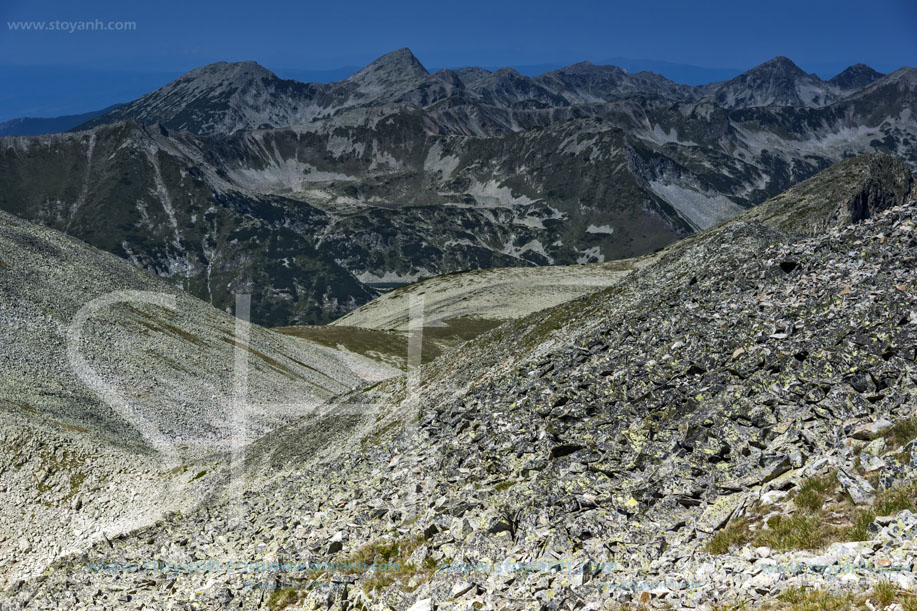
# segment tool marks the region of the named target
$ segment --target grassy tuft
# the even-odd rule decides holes
[[[377,541],[366,544],[354,553],[346,557],[343,562],[356,567],[370,566],[382,564],[388,565],[385,571],[375,571],[363,581],[362,588],[368,595],[397,583],[403,588],[408,588],[410,580],[415,579],[415,587],[431,576],[436,568],[436,563],[428,557],[419,567],[409,560],[412,553],[426,541],[426,537],[418,536],[393,540]]]
[[[177,327],[159,319],[131,305],[124,305],[125,308],[140,318],[140,324],[149,330],[155,333],[162,333],[167,334],[179,339],[182,339],[200,347],[206,347],[207,343],[203,340]]]
[[[753,539],[753,534],[751,533],[749,521],[745,518],[740,518],[731,522],[717,533],[706,545],[705,550],[709,553],[717,555],[727,554],[733,547],[740,547],[749,543]]]
[[[500,482],[493,487],[498,492],[502,492],[507,490],[517,483],[511,480],[505,480],[507,481]]]
[[[267,609],[274,611],[278,611],[289,608],[299,602],[300,592],[295,588],[285,588],[275,590],[271,595],[266,602]]]
[[[913,440],[917,439],[917,416],[897,421],[894,426],[885,433],[885,437],[891,447],[895,448],[903,446]]]
[[[789,604],[792,611],[842,611],[857,608],[857,601],[849,594],[834,593],[826,591],[802,588],[790,588],[781,593],[777,600]]]
[[[779,551],[817,549],[838,540],[841,533],[837,527],[827,523],[819,516],[797,514],[790,516],[773,516],[767,521],[768,529],[763,529],[756,533],[754,540],[756,546],[764,545]]]
[[[748,544],[756,546],[767,546],[779,551],[818,549],[840,541],[864,541],[872,538],[867,528],[877,517],[893,515],[904,510],[917,511],[917,483],[903,487],[878,493],[875,502],[870,506],[865,508],[854,505],[845,494],[837,494],[836,472],[832,471],[823,476],[808,480],[801,485],[793,498],[798,511],[789,515],[773,516],[763,523],[762,507],[753,506],[744,517],[732,521],[712,537],[705,547],[706,552],[718,555],[728,553],[731,549]]]
[[[346,349],[372,359],[381,360],[403,368],[407,362],[408,348],[408,334],[393,331],[344,326],[295,326],[274,328],[273,331],[335,348],[342,346]],[[421,348],[421,363],[429,363],[442,353],[440,348],[431,342],[423,341]],[[429,339],[425,329],[424,341]]]
[[[837,478],[835,469],[823,476],[810,479],[803,483],[799,488],[794,499],[795,505],[800,509],[812,513],[817,512],[821,510],[826,500],[833,492],[837,486]]]
[[[866,509],[859,510],[854,517],[854,525],[846,534],[850,541],[864,541],[869,539],[868,526],[878,517],[892,515],[904,510],[917,511],[917,483],[909,486],[881,492],[877,497],[873,505]]]
[[[876,585],[873,589],[873,594],[880,605],[884,607],[892,604],[898,596],[898,590],[897,586],[890,582],[884,581]]]

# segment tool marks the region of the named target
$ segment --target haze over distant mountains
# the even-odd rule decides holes
[[[253,318],[264,324],[323,322],[341,315],[373,298],[381,284],[405,282],[463,269],[595,262],[644,254],[735,215],[844,158],[873,151],[891,153],[917,165],[917,71],[906,67],[886,76],[859,64],[827,80],[802,70],[787,58],[778,57],[729,80],[698,87],[679,84],[656,74],[582,62],[530,78],[511,68],[440,70],[431,74],[407,48],[381,57],[343,81],[319,84],[285,80],[254,62],[212,64],[194,70],[159,89],[84,123],[74,133],[0,140],[0,208],[62,230],[168,278],[220,308],[228,308],[236,291],[254,293]]]

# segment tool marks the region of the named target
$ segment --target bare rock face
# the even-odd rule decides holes
[[[838,479],[845,490],[850,496],[854,504],[859,505],[871,505],[875,500],[875,490],[869,482],[860,476],[849,473],[841,468],[838,472]]]
[[[754,218],[777,228],[808,234],[816,234],[832,227],[840,227],[873,217],[880,211],[903,204],[911,198],[915,183],[910,167],[899,159],[881,154],[871,154],[842,162],[757,207],[749,214]]]
[[[841,224],[855,223],[871,217],[882,210],[904,204],[912,191],[914,180],[907,165],[897,159],[881,156],[871,156],[869,160],[868,175],[860,188],[836,214],[834,222]]]

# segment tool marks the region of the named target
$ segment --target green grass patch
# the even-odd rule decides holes
[[[498,492],[502,492],[507,490],[517,483],[511,479],[506,481],[500,482],[493,487]]]
[[[395,429],[401,426],[401,422],[397,420],[392,420],[382,427],[365,437],[361,438],[360,442],[361,450],[378,445],[382,440],[390,435],[395,435]]]
[[[392,331],[333,325],[335,326],[306,326],[280,327],[272,330],[283,334],[315,342],[335,349],[341,346],[348,350],[375,360],[394,363],[401,367],[407,363],[408,351],[408,334]],[[421,348],[421,363],[431,362],[443,352],[434,342],[423,341]],[[424,329],[425,339],[429,329]]]
[[[448,343],[461,343],[472,339],[497,327],[506,321],[470,316],[463,316],[444,320],[445,326],[429,327],[424,327],[424,335],[437,341]]]
[[[780,594],[778,600],[789,605],[792,611],[841,611],[858,608],[857,602],[851,594],[843,593],[834,593],[822,590],[798,588],[790,588]]]
[[[887,431],[884,435],[891,448],[897,448],[902,446],[917,438],[917,416],[906,419],[897,421],[892,428]]]
[[[897,603],[905,611],[917,611],[917,599],[913,592],[900,589],[891,582],[881,582],[865,593],[842,592],[832,592],[821,589],[794,587],[783,591],[776,600],[764,604],[759,608],[769,611],[827,611],[885,609]]]
[[[800,486],[795,496],[794,501],[797,507],[804,511],[811,512],[817,512],[822,508],[827,498],[831,495],[838,485],[836,470],[831,470],[825,475],[807,480]]]
[[[53,419],[49,419],[49,422],[65,430],[73,432],[86,433],[91,432],[87,428],[75,425],[67,424]]]
[[[854,525],[846,534],[851,541],[865,541],[871,538],[867,527],[878,517],[892,515],[904,510],[917,511],[917,483],[911,485],[879,493],[873,505],[868,508],[857,511],[854,517]]]
[[[724,554],[743,545],[764,546],[780,551],[820,549],[835,542],[868,540],[872,537],[867,528],[877,517],[893,515],[904,510],[917,511],[917,483],[907,486],[878,493],[874,504],[865,508],[854,505],[846,494],[839,490],[835,470],[822,476],[810,479],[800,485],[792,498],[797,510],[787,515],[770,516],[764,524],[765,508],[753,505],[744,516],[733,520],[713,536],[704,548],[710,554]]]
[[[397,583],[404,591],[411,591],[428,579],[436,570],[436,563],[430,558],[425,559],[419,566],[410,561],[410,556],[427,540],[423,535],[399,539],[375,541],[363,546],[342,561],[355,567],[385,564],[387,570],[375,571],[363,580],[361,586],[368,595],[385,589]],[[354,568],[353,573],[358,571]],[[409,584],[413,580],[413,585]]]
[[[79,492],[87,477],[82,469],[85,463],[82,457],[73,452],[63,451],[59,453],[43,452],[41,456],[42,467],[50,476],[59,473],[67,473],[69,481],[67,493],[55,503],[60,504],[65,503],[71,499]],[[36,485],[37,491],[42,494],[52,491],[52,486],[39,481]],[[53,502],[43,502],[47,506],[52,506]]]
[[[744,546],[752,541],[753,535],[750,529],[750,524],[747,518],[739,518],[732,521],[723,528],[718,531],[705,546],[705,551],[712,554],[719,555],[728,553],[731,549]]]
[[[87,477],[85,473],[76,473],[70,475],[69,490],[68,495],[65,497],[64,502],[74,497],[79,491]]]
[[[844,540],[842,529],[824,521],[823,517],[819,515],[807,515],[803,513],[798,513],[790,516],[774,516],[768,519],[767,524],[768,528],[757,531],[753,540],[756,546],[765,546],[780,551],[817,549],[839,540]]]
[[[272,370],[290,379],[300,379],[302,378],[286,366],[275,359],[263,353],[232,338],[224,336],[220,339],[231,345],[245,350],[264,361]],[[331,390],[325,389],[329,392]]]
[[[158,333],[163,333],[184,340],[201,347],[206,347],[208,344],[203,340],[194,335],[166,322],[159,319],[127,303],[124,307],[142,319],[139,324],[152,331]]]
[[[20,409],[25,412],[30,414],[34,414],[38,413],[37,409],[31,406],[24,404],[17,403],[14,405]]]
[[[898,587],[890,582],[885,581],[876,585],[873,589],[873,594],[879,604],[884,607],[892,604],[898,596]]]
[[[291,607],[299,602],[300,596],[300,591],[296,588],[284,588],[275,590],[268,599],[265,604],[267,608],[272,611],[278,611]]]

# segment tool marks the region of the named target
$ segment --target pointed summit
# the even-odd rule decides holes
[[[867,65],[861,63],[850,66],[827,82],[847,91],[853,91],[860,90],[883,76],[882,73],[877,72]]]
[[[834,102],[842,97],[834,87],[826,83],[816,75],[807,73],[787,57],[779,56],[753,68],[729,81],[708,86],[706,90],[712,92],[716,103],[726,108],[745,108],[769,106],[822,107]]]
[[[427,75],[429,73],[409,48],[404,47],[399,49],[395,50],[381,56],[366,67],[386,65],[391,66],[398,66],[412,69]]]
[[[784,56],[778,56],[759,65],[747,71],[744,75],[753,75],[759,77],[770,76],[774,77],[795,78],[806,76],[808,74],[804,71],[790,59]]]
[[[414,83],[430,74],[408,48],[402,48],[386,54],[380,57],[346,80],[357,84],[362,91],[380,88],[398,88],[400,85]]]

